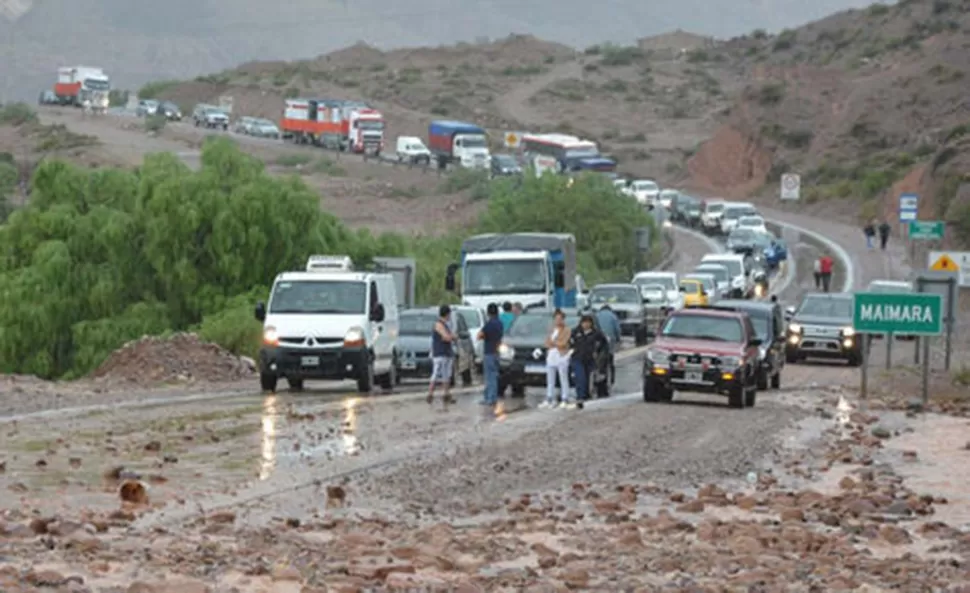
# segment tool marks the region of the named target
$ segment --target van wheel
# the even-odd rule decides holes
[[[276,391],[277,384],[278,378],[275,374],[265,373],[260,373],[260,385],[262,390],[272,393]]]
[[[369,362],[363,375],[358,378],[357,381],[358,392],[363,393],[369,393],[372,391],[374,383],[374,373],[373,362]]]
[[[297,392],[301,392],[304,388],[304,381],[301,379],[289,379],[288,377],[287,381],[289,386],[290,391]]]
[[[780,389],[781,385],[781,371],[779,370],[776,374],[772,376],[771,381],[771,389]]]

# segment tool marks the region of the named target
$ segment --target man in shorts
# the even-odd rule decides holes
[[[451,311],[449,305],[442,305],[439,309],[439,317],[435,322],[432,331],[432,372],[427,399],[428,404],[433,403],[436,386],[440,384],[444,385],[443,401],[446,405],[454,402],[450,392],[453,371],[454,355],[453,343],[456,338],[451,329],[450,317]]]

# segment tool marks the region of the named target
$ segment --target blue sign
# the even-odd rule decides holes
[[[918,195],[911,193],[902,193],[899,198],[899,222],[906,222],[918,220]]]

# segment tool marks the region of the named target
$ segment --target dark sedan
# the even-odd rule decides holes
[[[753,255],[757,249],[759,240],[757,234],[753,231],[748,229],[740,228],[731,232],[727,238],[726,243],[727,249],[731,252],[749,255]]]
[[[399,319],[398,354],[396,360],[397,376],[401,378],[430,379],[432,371],[431,346],[433,327],[438,318],[438,308],[402,310]],[[473,379],[472,370],[474,362],[474,348],[472,338],[462,315],[452,314],[452,330],[457,334],[458,340],[454,345],[456,357],[451,380],[453,386],[456,381],[456,376],[460,376],[464,386],[471,385]]]
[[[546,387],[546,353],[545,340],[551,331],[553,322],[552,312],[543,310],[523,313],[513,322],[505,336],[499,350],[500,358],[500,389],[502,393],[511,386],[513,396],[519,397],[524,396],[526,387]],[[612,353],[601,351],[598,355],[597,369],[591,378],[590,395],[601,398],[610,396],[610,389],[615,380],[615,369]],[[579,324],[580,317],[578,312],[568,312],[565,322],[570,331]],[[572,373],[570,371],[570,385],[574,386]]]

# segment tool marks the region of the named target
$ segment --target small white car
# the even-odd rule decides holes
[[[757,233],[764,234],[772,236],[772,234],[766,227],[764,218],[760,216],[756,215],[754,216],[743,216],[738,219],[737,226],[736,228],[740,229],[742,228],[751,230]]]
[[[396,153],[398,161],[404,163],[425,164],[429,164],[432,156],[430,151],[419,137],[402,136],[397,138],[396,149]]]
[[[629,185],[628,181],[625,179],[616,179],[612,181],[614,187],[620,194],[631,197],[635,197],[634,196],[633,192]]]
[[[720,220],[720,230],[722,234],[729,235],[733,230],[737,228],[739,220],[743,217],[759,216],[757,210],[753,204],[745,202],[730,202],[725,205],[723,214]]]
[[[669,305],[672,309],[679,309],[683,308],[685,299],[684,294],[679,291],[679,278],[677,272],[656,271],[638,272],[633,278],[631,283],[640,287],[647,285],[659,285],[663,286],[666,292]]]
[[[652,180],[636,180],[630,183],[630,188],[638,203],[643,206],[653,208],[656,203],[661,190],[658,184]]]
[[[664,208],[669,210],[680,195],[680,191],[673,189],[664,189],[659,194],[659,203]]]

